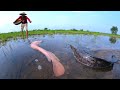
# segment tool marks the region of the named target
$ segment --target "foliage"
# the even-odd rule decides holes
[[[117,26],[113,26],[111,29],[111,33],[113,34],[117,34],[118,30]]]

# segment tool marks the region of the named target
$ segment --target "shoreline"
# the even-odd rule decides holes
[[[76,34],[80,34],[89,35],[102,36],[100,35],[104,36],[108,36],[118,38],[120,38],[120,35],[116,34],[117,35],[106,33],[97,32],[87,31],[89,30],[85,31],[83,29],[79,30],[73,30],[75,29],[71,30],[54,30],[46,29],[48,30],[43,29],[45,30],[37,29],[39,30],[29,30],[29,36],[36,35],[48,35],[46,34],[50,35],[61,34],[65,35],[63,34],[68,35],[74,34],[72,35]],[[15,39],[17,39],[17,37],[23,37],[20,35],[22,35],[20,31],[16,32],[12,32],[6,33],[0,33],[0,41],[4,41],[2,42],[7,41],[12,38]],[[24,36],[25,34],[25,29],[24,31]]]

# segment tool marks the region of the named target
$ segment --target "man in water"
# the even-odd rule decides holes
[[[28,24],[27,19],[31,24],[32,21],[25,15],[28,15],[24,12],[19,14],[22,15],[17,19],[22,20],[21,28],[22,34],[23,36],[23,30],[25,26],[26,28],[26,36],[28,39]]]

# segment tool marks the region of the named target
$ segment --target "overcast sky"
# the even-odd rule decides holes
[[[14,26],[13,21],[19,17],[19,13],[24,12],[26,12],[28,17],[31,19],[32,23],[29,23],[29,30],[36,29],[42,29],[48,27],[46,28],[55,29],[74,29],[72,28],[78,29],[82,29],[92,31],[102,32],[111,33],[110,30],[110,29],[112,26],[116,26],[120,29],[120,11],[0,11],[0,33],[7,32],[21,31],[20,30],[20,25],[15,25]],[[120,35],[120,31],[118,32]]]

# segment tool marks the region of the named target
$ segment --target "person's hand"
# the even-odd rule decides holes
[[[30,44],[31,48],[35,49],[36,51],[38,49],[38,45],[43,41],[35,41]]]

